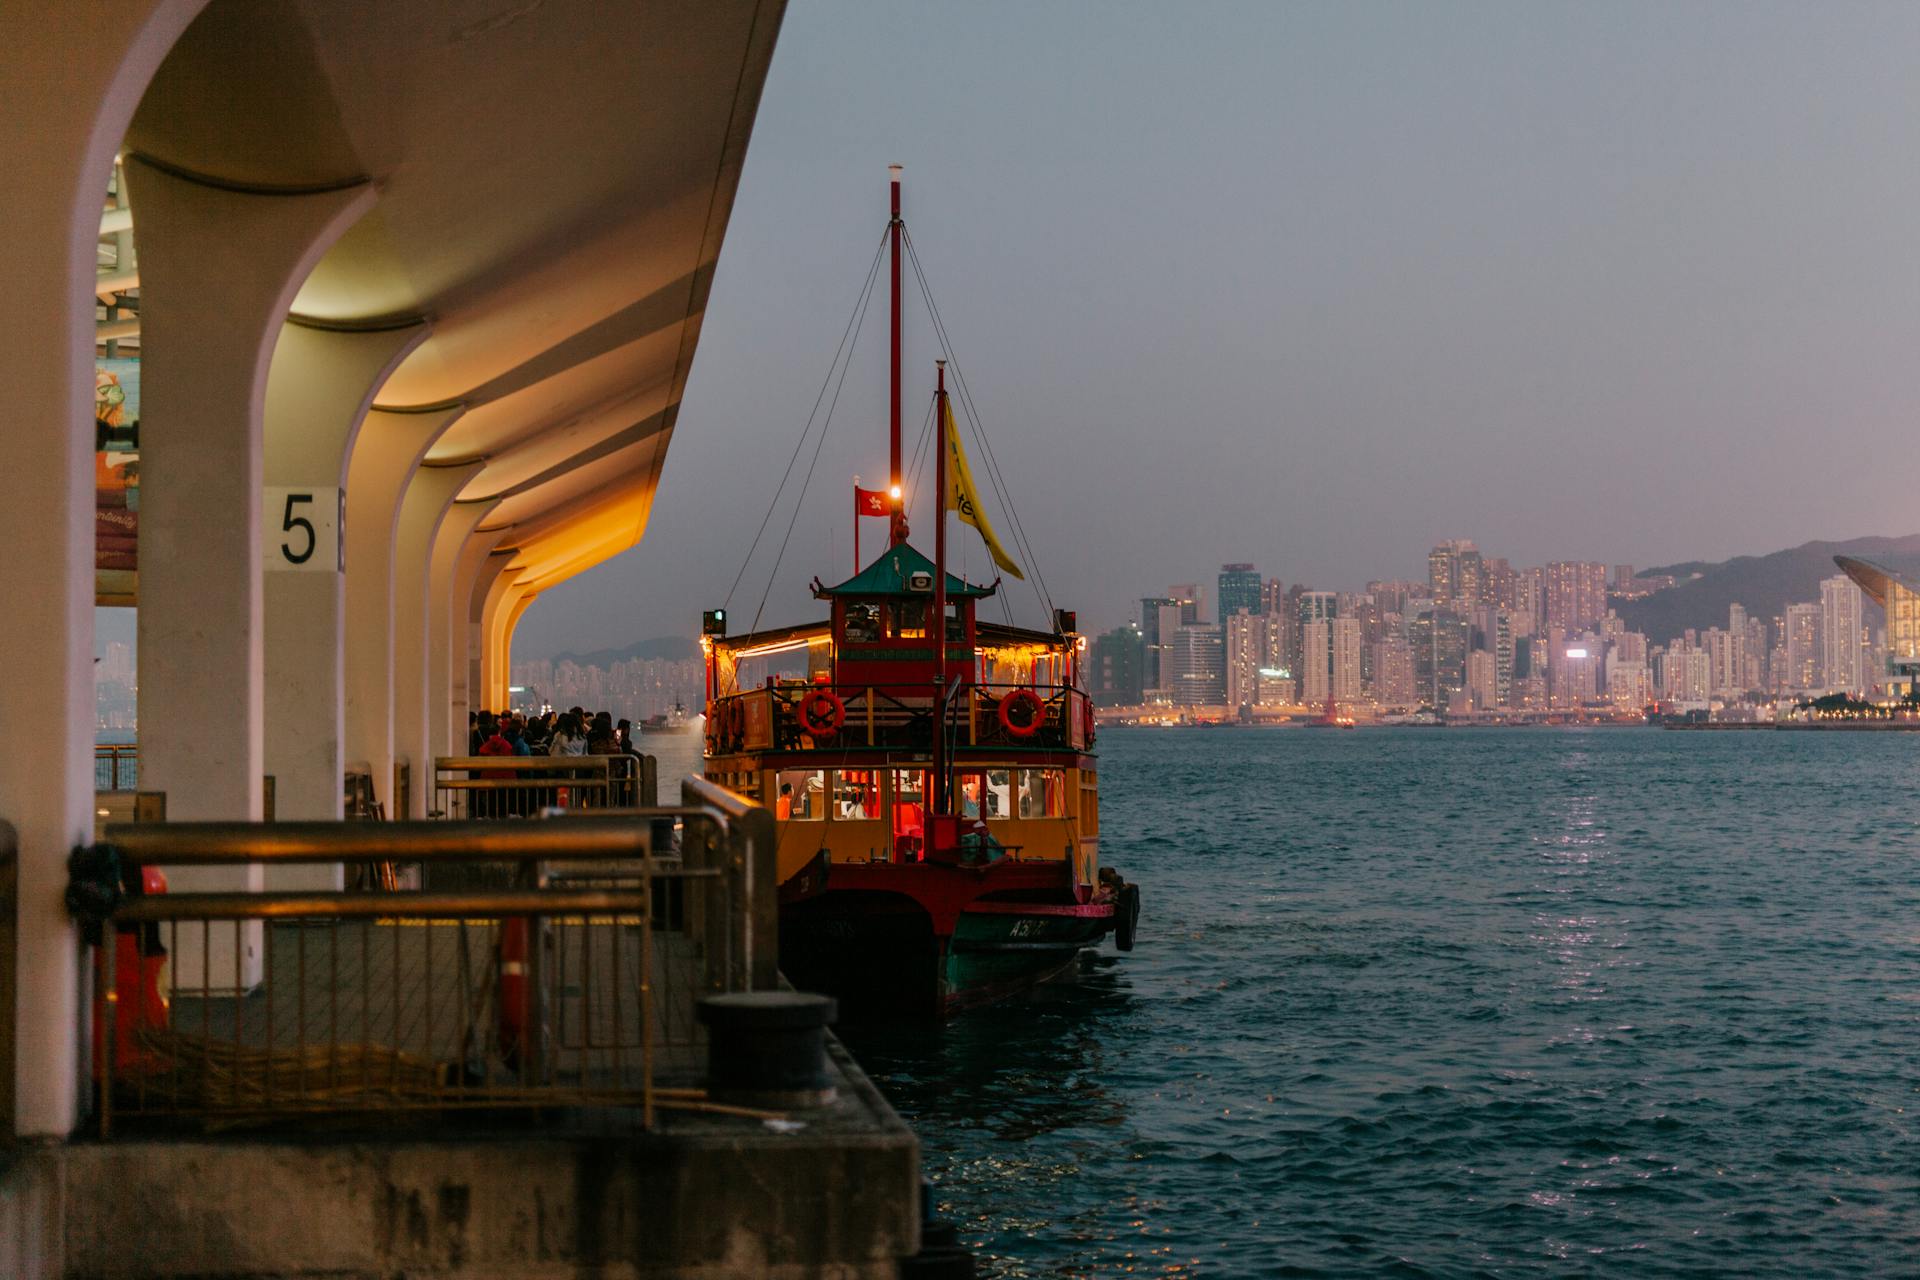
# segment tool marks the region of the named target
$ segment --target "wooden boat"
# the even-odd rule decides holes
[[[939,362],[934,416],[937,513],[932,559],[907,542],[900,472],[899,175],[893,176],[893,396],[890,487],[885,493],[891,534],[887,548],[842,583],[812,585],[829,616],[820,622],[728,637],[723,610],[707,614],[702,641],[707,670],[706,775],[773,808],[779,832],[780,966],[797,988],[833,993],[850,1007],[944,1016],[1015,993],[1060,971],[1111,933],[1120,949],[1131,949],[1139,908],[1138,889],[1102,865],[1093,708],[1079,681],[1085,642],[1070,611],[1054,610],[1050,629],[1030,629],[984,621],[975,610],[999,585],[970,583],[946,571],[948,505],[980,527],[947,398],[945,361]]]

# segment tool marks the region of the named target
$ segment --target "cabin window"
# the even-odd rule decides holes
[[[909,600],[898,603],[895,607],[895,626],[894,635],[896,639],[925,639],[927,632],[928,605],[923,601]]]
[[[921,836],[925,818],[927,773],[923,770],[894,770],[892,779],[893,795],[893,829],[896,836]]]
[[[820,821],[825,819],[827,808],[826,770],[787,770],[777,773],[778,782],[775,799],[775,817],[781,820]]]
[[[965,639],[963,609],[963,605],[957,601],[948,603],[948,615],[946,625],[946,636],[948,641],[954,643],[964,643]]]
[[[879,772],[868,770],[846,770],[833,773],[833,819],[843,821],[859,821],[879,818],[881,810],[879,793],[880,777]]]
[[[847,640],[853,642],[868,642],[879,641],[884,634],[885,612],[882,605],[876,602],[849,603],[845,607],[844,635]]]
[[[1019,769],[1012,771],[1013,811],[1020,818],[1064,817],[1066,812],[1064,771],[1053,769]]]

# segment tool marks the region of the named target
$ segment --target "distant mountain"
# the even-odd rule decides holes
[[[1616,602],[1616,611],[1634,629],[1644,633],[1655,643],[1664,643],[1690,628],[1726,627],[1730,605],[1740,603],[1750,616],[1770,621],[1790,603],[1819,601],[1819,581],[1840,573],[1832,557],[1843,554],[1873,561],[1899,572],[1920,574],[1920,534],[1899,537],[1868,537],[1839,542],[1817,541],[1767,555],[1739,557],[1719,563],[1691,562],[1641,570],[1641,576],[1670,575],[1680,580],[1677,586],[1642,599]]]
[[[699,650],[697,641],[684,637],[672,636],[644,640],[621,649],[606,649],[582,653],[569,652],[556,655],[551,660],[556,665],[570,661],[578,666],[608,668],[617,663],[639,659],[678,661],[698,657]]]

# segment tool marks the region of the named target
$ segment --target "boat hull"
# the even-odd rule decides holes
[[[1061,867],[1046,868],[1055,884],[1047,886],[1032,866],[1012,866],[1005,875],[926,865],[831,868],[824,890],[781,906],[781,969],[798,989],[836,995],[851,1017],[881,1014],[942,1018],[1014,995],[1063,971],[1084,948],[1098,945],[1115,926],[1115,904],[1109,891],[1078,901]]]

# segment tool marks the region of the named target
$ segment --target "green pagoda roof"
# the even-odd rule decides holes
[[[867,597],[890,596],[932,597],[932,589],[916,590],[909,587],[908,580],[914,573],[925,573],[930,583],[935,569],[932,561],[908,544],[902,543],[889,548],[859,573],[839,585],[817,588],[815,594],[822,598],[845,596]],[[949,599],[986,597],[994,594],[996,587],[971,584],[950,573],[946,577],[946,593]]]

